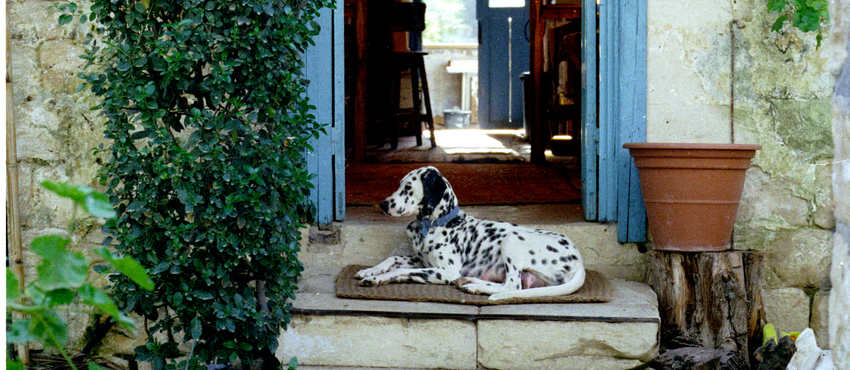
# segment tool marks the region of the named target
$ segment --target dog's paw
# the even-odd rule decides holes
[[[468,277],[462,277],[454,281],[454,285],[462,289],[465,285],[476,284],[486,284],[489,282],[479,279],[480,278]]]
[[[368,287],[372,287],[382,285],[384,282],[380,280],[375,276],[367,276],[369,277],[362,278],[359,283],[360,286]]]
[[[374,268],[367,268],[361,270],[354,274],[354,278],[359,279],[363,279],[367,277],[373,276],[378,274],[374,271]]]
[[[472,294],[491,294],[492,288],[488,284],[476,283],[467,283],[461,286],[462,291]]]

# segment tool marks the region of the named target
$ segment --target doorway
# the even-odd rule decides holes
[[[533,202],[579,204],[581,191],[580,164],[579,152],[564,153],[548,150],[544,163],[531,164],[531,144],[525,122],[525,113],[528,103],[527,85],[521,77],[530,70],[530,47],[529,0],[467,0],[474,8],[456,7],[461,14],[447,16],[445,11],[434,17],[426,16],[427,26],[421,39],[428,58],[441,58],[433,50],[439,47],[455,47],[457,59],[439,61],[437,66],[427,69],[435,115],[443,115],[452,108],[435,104],[433,95],[440,92],[440,77],[433,71],[440,68],[445,73],[450,71],[453,63],[471,60],[477,62],[477,78],[470,82],[472,92],[477,92],[477,100],[468,104],[470,125],[463,127],[451,127],[445,116],[442,121],[436,118],[437,148],[417,144],[413,136],[399,136],[397,148],[391,148],[388,141],[379,135],[367,138],[365,155],[359,158],[349,154],[346,173],[347,203],[364,203],[349,196],[376,190],[375,183],[397,184],[402,175],[391,169],[416,164],[450,168],[453,173],[469,172],[458,178],[482,178],[481,169],[489,169],[497,175],[501,173],[518,181],[506,182],[501,192],[493,192],[492,203],[515,203],[507,197],[533,190],[525,179],[559,178],[559,184],[569,188],[569,192],[557,191],[555,187],[549,189],[549,199],[538,199]],[[358,88],[355,68],[346,63],[346,90],[351,91]],[[432,30],[448,30],[458,33],[460,37],[444,37],[448,32],[440,32],[440,43],[434,43],[435,35],[428,35]],[[467,76],[459,73],[448,77],[456,79],[455,89],[459,90]],[[475,26],[459,27],[458,21],[476,20]],[[346,57],[352,56],[350,38],[346,37]],[[348,121],[357,119],[355,109],[347,109]],[[429,131],[422,130],[422,143],[428,143]],[[546,181],[539,181],[540,193],[545,193]],[[353,141],[351,135],[357,135],[356,130],[348,130],[349,142]],[[415,48],[417,38],[413,36],[408,44]],[[475,54],[462,44],[473,44]],[[348,107],[357,108],[348,98]],[[436,24],[430,18],[438,18]],[[351,154],[354,150],[348,145]]]

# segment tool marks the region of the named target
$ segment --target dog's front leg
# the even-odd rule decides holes
[[[374,267],[363,269],[357,272],[354,277],[358,279],[379,275],[395,269],[404,268],[420,268],[423,266],[420,259],[414,256],[391,256]]]
[[[452,284],[461,277],[459,271],[437,267],[432,267],[430,268],[405,268],[395,269],[379,275],[367,277],[361,280],[360,284],[364,286],[375,286],[390,283],[408,283],[412,282],[430,284],[441,284],[448,285]]]

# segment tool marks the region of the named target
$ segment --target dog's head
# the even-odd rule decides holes
[[[458,205],[450,184],[435,167],[422,167],[407,174],[401,181],[398,190],[380,204],[380,208],[390,216],[404,216],[417,215],[421,219],[435,219],[449,212]]]

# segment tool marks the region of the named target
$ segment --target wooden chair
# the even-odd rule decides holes
[[[389,107],[385,120],[389,126],[392,149],[396,149],[401,130],[408,124],[412,124],[413,133],[416,137],[418,146],[422,146],[422,133],[421,124],[425,123],[431,134],[431,146],[436,147],[432,109],[431,104],[424,61],[424,57],[427,53],[419,51],[392,51],[400,48],[391,48],[386,57],[389,68],[389,80],[390,92]],[[425,13],[426,5],[420,2],[408,3],[392,2],[390,9],[387,13],[390,32],[422,32],[425,28]],[[401,82],[404,75],[409,72],[411,84],[410,92],[413,104],[412,108],[401,108]]]

